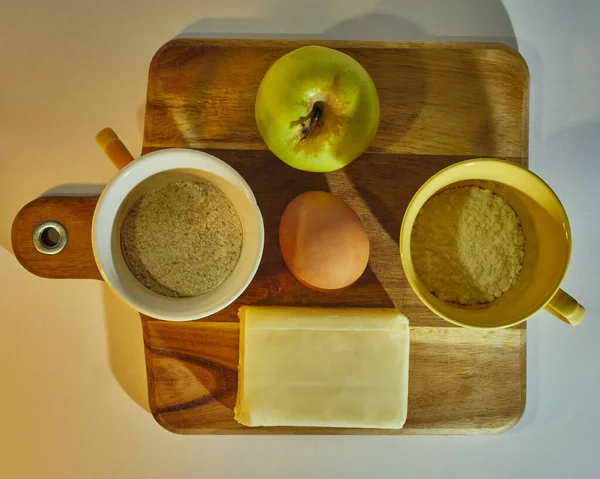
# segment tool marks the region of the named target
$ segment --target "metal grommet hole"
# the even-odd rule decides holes
[[[33,233],[33,241],[34,245],[38,251],[44,254],[56,254],[63,250],[67,242],[67,232],[63,225],[55,221],[44,221],[36,227]]]

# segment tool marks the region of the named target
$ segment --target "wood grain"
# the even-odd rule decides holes
[[[157,421],[169,431],[186,434],[477,434],[505,431],[517,422],[525,407],[526,325],[499,331],[474,331],[458,328],[436,317],[418,301],[404,277],[398,251],[398,235],[404,211],[413,194],[427,178],[449,164],[472,157],[499,157],[527,166],[528,98],[528,72],[522,58],[507,46],[490,44],[354,42],[311,42],[339,48],[359,60],[372,75],[380,96],[382,117],[377,138],[367,153],[346,168],[326,175],[293,171],[267,151],[254,125],[254,93],[268,66],[282,54],[309,42],[289,41],[177,39],[166,44],[154,57],[149,74],[143,153],[167,147],[202,148],[229,163],[245,177],[255,193],[265,221],[266,239],[264,256],[254,282],[234,304],[212,317],[193,322],[169,323],[142,316],[151,409]],[[237,308],[245,304],[398,307],[411,321],[410,388],[406,428],[397,431],[317,428],[246,428],[234,422],[232,410],[237,389],[238,336]],[[289,200],[307,190],[327,190],[342,196],[358,213],[366,226],[372,245],[369,267],[361,279],[348,290],[336,293],[318,293],[301,286],[286,269],[277,242],[278,221]],[[77,272],[73,277],[99,277],[90,264],[89,227],[86,247],[81,246],[79,266],[60,252],[55,260],[66,259],[57,272],[57,265],[30,252],[17,257],[33,273],[48,277],[67,277],[64,271],[75,265]],[[13,225],[13,242],[22,244],[35,226],[28,213]],[[46,209],[35,218],[57,212]]]
[[[409,393],[408,418],[403,430],[277,427],[247,428],[233,421],[233,412],[237,388],[238,337],[239,323],[200,321],[182,324],[176,333],[166,322],[144,318],[147,367],[156,375],[162,375],[161,380],[151,383],[150,403],[154,416],[161,425],[174,432],[189,434],[199,433],[272,434],[421,434],[494,433],[503,431],[517,422],[522,412],[525,399],[525,375],[498,374],[501,363],[511,373],[520,373],[516,366],[523,367],[522,360],[525,344],[525,330],[518,328],[489,332],[473,331],[455,327],[411,326]]]
[[[20,210],[13,222],[11,233],[13,250],[17,259],[25,268],[34,274],[45,278],[78,279],[102,279],[93,256],[91,242],[91,232],[92,220],[96,204],[98,200],[97,196],[84,197],[74,196],[57,196],[53,197],[42,197],[32,201]],[[40,223],[47,220],[56,220],[67,229],[68,239],[66,246],[58,255],[47,255],[39,253],[33,243],[33,230]]]
[[[254,119],[254,100],[259,83],[270,65],[283,54],[308,43],[324,45],[339,49],[357,59],[372,76],[380,97],[381,117],[379,132],[369,151],[402,154],[454,155],[508,157],[520,157],[527,148],[527,124],[522,120],[527,108],[528,86],[528,71],[524,60],[510,47],[498,44],[371,42],[323,41],[225,40],[178,39],[165,44],[154,57],[150,69],[146,110],[144,146],[157,148],[173,147],[264,150]]]

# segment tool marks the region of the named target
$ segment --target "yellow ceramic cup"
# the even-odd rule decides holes
[[[503,160],[491,159],[474,159],[455,164],[435,174],[415,194],[405,212],[400,235],[400,250],[404,271],[411,286],[423,303],[439,316],[455,324],[469,328],[492,329],[507,327],[521,323],[543,308],[565,322],[574,325],[582,320],[585,310],[576,300],[559,288],[569,263],[571,248],[571,234],[567,215],[557,196],[545,182],[529,170]],[[411,255],[411,234],[417,214],[429,198],[446,188],[473,185],[491,189],[504,198],[519,216],[526,240],[524,264],[516,284],[498,299],[487,305],[468,307],[443,302],[430,293],[419,278],[414,268]]]

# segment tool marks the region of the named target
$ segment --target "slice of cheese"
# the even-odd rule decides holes
[[[241,321],[239,379],[235,415],[236,421],[248,426],[312,426],[401,429],[406,419],[407,405],[409,350],[409,321],[396,309],[343,309],[251,306],[239,308],[239,316]]]

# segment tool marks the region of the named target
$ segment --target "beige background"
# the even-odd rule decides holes
[[[599,267],[600,141],[600,1],[518,0],[401,0],[208,1],[114,0],[0,0],[0,418],[0,478],[308,477],[360,477],[373,473],[381,477],[502,477],[594,477],[600,464],[596,454],[600,444],[600,347],[598,276]],[[528,406],[522,422],[508,434],[488,437],[183,437],[163,431],[147,412],[139,318],[97,281],[45,281],[22,270],[10,251],[10,224],[19,207],[46,191],[65,184],[79,184],[62,191],[98,191],[114,172],[92,139],[101,127],[112,126],[133,152],[140,152],[147,68],[155,50],[177,34],[224,36],[318,36],[324,38],[387,39],[495,39],[518,45],[531,69],[531,168],[549,182],[562,199],[571,219],[574,239],[573,259],[564,286],[586,305],[589,315],[580,327],[571,329],[542,312],[530,324],[528,370]]]

